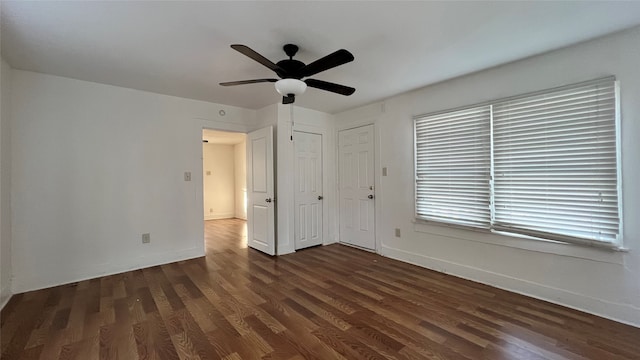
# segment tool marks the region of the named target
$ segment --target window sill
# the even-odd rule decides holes
[[[522,235],[500,232],[493,232],[488,230],[471,228],[417,219],[413,219],[414,227],[414,231],[428,234],[435,235],[467,241],[479,242],[497,246],[501,246],[515,248],[524,250],[577,258],[607,263],[618,264],[624,264],[624,254],[630,250],[623,248],[611,249],[590,247],[548,240],[534,238]]]

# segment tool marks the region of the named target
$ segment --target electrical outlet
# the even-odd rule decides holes
[[[395,237],[401,238],[399,237],[401,237],[401,233],[400,228],[395,228]]]
[[[150,243],[150,233],[145,233],[143,234],[142,235],[142,243]]]
[[[211,214],[213,211],[213,210],[211,207],[209,211]]]
[[[382,170],[382,176],[387,176],[387,167],[383,167]]]
[[[210,176],[211,175],[211,171],[206,171],[206,175]]]
[[[184,181],[191,181],[191,172],[184,172]]]

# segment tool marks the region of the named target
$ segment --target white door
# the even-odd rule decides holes
[[[339,218],[340,226],[340,241],[346,243],[369,249],[375,250],[375,212],[374,171],[374,125],[368,125],[339,132],[339,178],[340,214]]]
[[[271,126],[249,133],[247,139],[247,225],[248,233],[247,241],[249,246],[270,255],[275,255],[275,205],[273,173],[273,130]]]
[[[323,244],[323,218],[322,165],[322,135],[302,132],[295,132],[294,137],[295,166],[294,185],[294,199],[295,204],[294,217],[294,241],[296,250],[312,246]]]

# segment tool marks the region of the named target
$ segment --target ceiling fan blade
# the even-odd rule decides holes
[[[247,46],[238,44],[234,44],[230,47],[237,51],[252,59],[274,71],[279,72],[284,72],[284,70],[274,63]]]
[[[313,62],[300,69],[300,73],[303,77],[307,77],[352,61],[354,60],[354,56],[348,51],[344,49],[341,49],[337,51]]]
[[[306,79],[304,82],[310,87],[328,91],[348,96],[354,93],[356,89],[351,87],[324,81],[313,79]]]
[[[219,83],[219,85],[224,86],[230,86],[248,84],[256,83],[271,82],[275,82],[278,80],[276,79],[255,79],[251,80],[247,80],[237,81],[225,82]]]

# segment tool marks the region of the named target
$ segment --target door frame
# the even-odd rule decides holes
[[[322,204],[322,215],[323,219],[322,228],[322,246],[326,245],[333,242],[329,238],[329,203],[335,203],[337,199],[334,195],[329,193],[329,183],[327,159],[329,159],[328,152],[328,130],[324,128],[303,124],[295,123],[292,130],[295,142],[295,132],[303,132],[322,136],[322,184],[324,200]],[[293,225],[290,228],[290,239],[295,239],[295,231]],[[295,196],[291,196],[291,209],[295,208]],[[295,170],[295,158],[292,166]],[[295,151],[292,145],[292,150],[295,156]]]
[[[191,171],[191,178],[195,188],[195,192],[196,202],[199,206],[199,213],[203,213],[204,203],[204,185],[203,180],[204,172],[203,159],[202,136],[205,129],[218,131],[242,133],[246,135],[249,131],[246,125],[237,123],[219,121],[201,118],[193,118],[193,146],[198,148],[197,163],[190,166],[186,163],[184,171]],[[203,215],[193,224],[198,224],[198,230],[202,247],[202,256],[205,256],[205,232],[204,234],[205,222]]]
[[[380,228],[381,210],[383,202],[383,193],[381,185],[381,169],[379,152],[380,150],[380,136],[379,134],[377,120],[365,119],[364,120],[356,121],[337,125],[335,131],[336,144],[335,159],[335,163],[339,164],[340,149],[339,138],[341,131],[349,130],[359,128],[365,126],[372,125],[374,134],[373,139],[374,161],[374,185],[375,189],[374,206],[374,229],[375,249],[370,250],[362,248],[364,250],[368,250],[382,255],[382,247],[380,235]],[[340,205],[340,169],[336,164],[336,192],[337,196],[336,203],[339,215],[341,210]],[[338,216],[338,222],[337,226],[338,232],[337,236],[340,243],[350,246],[340,240],[340,216]]]

